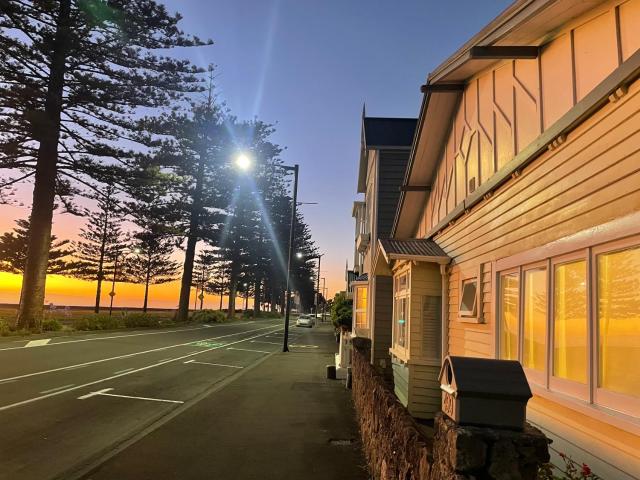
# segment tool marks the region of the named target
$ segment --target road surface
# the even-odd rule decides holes
[[[41,340],[23,341],[4,340],[0,347],[0,479],[72,479],[118,446],[124,445],[164,419],[172,418],[259,364],[273,353],[281,350],[282,320],[278,319],[141,331],[78,335]],[[312,332],[293,327],[290,343],[304,346]]]

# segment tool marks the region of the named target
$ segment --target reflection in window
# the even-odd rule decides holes
[[[395,342],[398,346],[402,347],[406,347],[406,337],[407,309],[407,297],[396,299],[395,311],[396,313],[396,335]]]
[[[574,262],[555,266],[554,277],[554,304],[553,329],[554,339],[553,362],[553,375],[557,377],[571,380],[585,384],[587,383],[588,340],[587,313],[586,260],[582,260]]]
[[[472,317],[476,316],[477,306],[477,279],[471,279],[463,281],[462,286],[462,291],[460,305],[460,315]]]
[[[355,312],[356,328],[367,328],[367,316],[366,312],[367,306],[367,287],[356,287],[356,293]]]
[[[500,279],[500,290],[499,297],[501,321],[500,336],[500,359],[518,360],[518,312],[519,290],[519,276],[517,272],[509,274],[502,275]]]
[[[537,370],[543,371],[545,367],[547,308],[547,280],[546,269],[541,268],[524,271],[524,278],[523,332],[523,351],[522,362],[525,367]]]
[[[597,304],[599,333],[598,338],[598,387],[617,392],[640,397],[640,324],[640,247],[627,250],[597,255]]]

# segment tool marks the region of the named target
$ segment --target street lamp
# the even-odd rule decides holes
[[[118,260],[120,251],[125,252],[126,248],[122,250],[116,250],[115,255],[114,264],[114,268],[112,282],[112,288],[110,294],[109,292],[110,299],[109,316],[112,316],[113,305],[115,294],[116,296],[115,287],[117,274],[118,264]],[[135,248],[123,254],[123,260],[125,260],[127,256],[131,254],[131,253],[136,254],[140,254],[141,250],[139,248]]]
[[[248,307],[248,283],[244,282],[243,285],[245,292],[245,303],[244,310],[247,311]]]
[[[298,178],[299,170],[299,165],[295,164],[292,166],[277,164],[275,166],[283,169],[288,172],[293,172],[294,178],[292,197],[292,201],[289,242],[287,268],[286,291],[285,318],[285,324],[283,340],[283,352],[288,352],[289,325],[291,304],[291,271],[292,259],[295,231],[295,225],[297,201]],[[243,171],[247,171],[251,168],[252,160],[246,153],[240,152],[235,159],[235,163],[238,168]]]

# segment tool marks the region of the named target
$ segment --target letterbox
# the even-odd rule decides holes
[[[451,356],[446,356],[439,376],[442,393],[442,411],[459,425],[473,425],[520,430],[524,428],[526,416],[526,405],[532,394],[524,372],[518,361]]]

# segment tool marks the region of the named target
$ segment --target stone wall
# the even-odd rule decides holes
[[[369,345],[365,339],[354,339],[353,372],[353,395],[361,433],[364,452],[367,458],[371,475],[376,480],[474,480],[478,479],[515,480],[535,480],[539,465],[549,461],[548,440],[541,431],[529,425],[521,432],[487,428],[459,426],[442,414],[437,415],[434,423],[435,435],[431,438],[425,435],[403,405],[395,397],[383,378],[369,363],[368,349]]]

